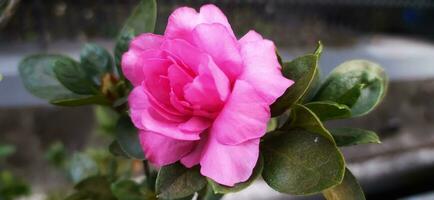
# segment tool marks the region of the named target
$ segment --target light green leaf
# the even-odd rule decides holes
[[[200,174],[198,166],[189,169],[185,167],[180,163],[176,163],[171,165],[165,166],[161,168],[158,174],[156,182],[156,190],[158,198],[169,199],[175,199],[187,197],[191,195],[205,187],[207,183],[206,178]]]
[[[131,121],[131,119],[127,116],[123,116],[118,120],[115,133],[116,135],[116,139],[121,148],[126,155],[130,158],[141,160],[144,160],[145,158],[139,139],[138,131],[134,126]]]
[[[94,160],[93,160],[88,156],[86,154],[80,153],[75,153],[72,158],[69,164],[69,175],[71,179],[74,183],[77,183],[81,181],[90,176],[96,175],[98,173],[98,169],[97,165]]]
[[[342,104],[344,104],[351,108],[352,116],[361,116],[367,114],[379,104],[385,95],[387,89],[388,79],[383,69],[377,64],[364,60],[351,60],[343,63],[333,70],[316,95],[314,99],[316,101],[333,101]]]
[[[263,159],[260,155],[257,163],[253,171],[251,176],[247,181],[240,183],[235,184],[235,186],[231,187],[226,186],[219,184],[214,181],[210,179],[208,179],[208,181],[212,188],[214,192],[214,193],[223,194],[229,193],[238,192],[246,188],[252,184],[257,178],[259,178],[262,172],[263,168]]]
[[[262,175],[267,184],[277,191],[284,193],[295,195],[304,195],[315,194],[340,183],[344,176],[345,165],[343,156],[337,147],[327,139],[317,134],[299,129],[284,132],[280,132],[278,136],[264,142],[261,148],[264,158],[264,169]]]
[[[322,121],[324,121],[336,119],[342,119],[351,117],[351,111],[349,107],[343,104],[339,104],[334,102],[328,101],[319,101],[315,102],[311,102],[304,105],[305,106],[313,112],[314,112],[317,117]]]
[[[377,134],[376,133],[372,131],[354,128],[331,128],[330,131],[334,138],[338,146],[346,146],[362,144],[377,143],[381,143],[379,138]]]
[[[157,5],[156,0],[141,0],[139,4],[135,8],[125,23],[124,26],[119,34],[114,50],[116,66],[118,67],[118,72],[122,75],[120,68],[120,63],[122,54],[127,51],[130,41],[133,38],[137,35],[141,33],[151,33],[154,31],[157,15]]]
[[[281,114],[294,104],[301,100],[307,93],[310,88],[312,83],[317,75],[318,71],[318,55],[306,55],[295,59],[290,62],[284,63],[282,67],[282,74],[287,78],[296,82],[293,85],[287,89],[283,95],[276,100],[276,102],[271,105],[271,110],[272,116],[277,116]]]
[[[288,125],[284,125],[283,129],[296,129],[300,128],[320,135],[328,139],[334,144],[335,144],[333,137],[330,133],[324,126],[319,118],[308,108],[302,105],[298,104],[296,104],[291,111],[290,120],[290,124]]]
[[[354,176],[350,171],[349,169],[346,169],[344,180],[343,179],[342,183],[332,188],[328,189],[323,192],[324,197],[328,200],[365,200],[365,197],[362,189],[358,182]]]

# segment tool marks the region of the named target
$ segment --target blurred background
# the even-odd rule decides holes
[[[430,0],[222,0],[218,1],[186,0],[158,0],[158,12],[157,33],[163,33],[168,15],[178,6],[187,5],[197,8],[204,3],[216,3],[227,15],[234,31],[240,36],[252,29],[275,41],[283,58],[287,60],[314,51],[317,41],[321,40],[325,46],[320,65],[324,77],[336,66],[348,59],[369,59],[383,66],[390,78],[389,91],[384,101],[375,112],[367,116],[337,123],[333,121],[326,126],[351,126],[375,130],[381,137],[383,144],[347,147],[343,150],[350,168],[360,180],[368,199],[434,199],[434,1]],[[24,56],[37,53],[62,53],[78,58],[80,49],[87,42],[97,43],[111,50],[114,45],[114,40],[124,21],[139,0],[0,0],[0,73],[4,77],[0,84],[0,169],[6,169],[18,177],[8,182],[18,185],[18,192],[30,193],[25,183],[31,185],[31,194],[23,199],[57,199],[69,184],[60,166],[65,158],[80,150],[101,159],[108,153],[104,150],[110,142],[106,125],[111,123],[106,110],[96,107],[64,108],[52,106],[26,92],[18,74],[17,66]],[[270,199],[322,199],[316,196],[304,198],[286,196],[274,192],[261,180],[245,191],[227,196],[224,200],[237,199],[265,200]],[[7,180],[7,174],[0,174],[0,182]]]

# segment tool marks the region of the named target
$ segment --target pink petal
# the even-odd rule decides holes
[[[240,39],[239,38],[239,42],[242,46],[243,45],[249,42],[253,42],[263,40],[263,38],[260,34],[253,30],[251,30],[246,34]]]
[[[270,113],[269,106],[262,97],[258,95],[254,88],[248,83],[239,79],[235,84],[232,93],[221,112],[215,120],[210,132],[212,133],[220,143],[230,145],[236,145],[250,140],[262,137],[266,132],[267,123],[270,118]]]
[[[178,125],[178,128],[179,126],[180,130],[190,132],[201,132],[209,127],[210,127],[211,123],[210,121],[204,118],[200,117],[193,116],[187,121],[183,123]]]
[[[201,62],[203,55],[202,51],[187,42],[183,40],[177,39],[173,39],[175,40],[167,40],[162,44],[161,49],[162,50],[176,59],[175,62],[181,62],[183,63],[178,63],[176,64],[180,65],[184,64],[194,72],[196,72],[199,70],[197,68]]]
[[[241,52],[243,59],[245,67],[240,79],[249,82],[261,96],[265,99],[268,104],[271,104],[279,97],[285,92],[285,90],[293,84],[293,80],[289,80],[282,76],[280,69],[281,68],[278,62],[273,42],[266,40],[258,40],[258,41],[243,43],[241,45]]]
[[[211,135],[202,155],[200,163],[201,167],[201,174],[210,178],[220,184],[228,186],[233,186],[237,183],[246,181],[250,177],[258,159],[259,153],[259,143],[260,139],[251,140],[234,146],[221,144]]]
[[[137,51],[141,51],[149,49],[159,49],[159,48],[164,40],[164,38],[163,36],[150,33],[144,33],[134,38],[130,43],[130,49],[136,50]]]
[[[236,79],[241,72],[243,67],[241,57],[236,39],[232,36],[224,26],[220,24],[199,24],[193,31],[193,39],[196,46],[200,49],[208,53],[213,59],[213,60],[226,75],[233,81]]]
[[[194,9],[187,7],[182,7],[177,9],[170,15],[166,29],[165,33],[164,35],[169,38],[178,38],[186,40],[191,42],[192,40],[191,32],[198,24],[202,24],[204,23],[209,24],[216,23],[221,24],[226,27],[229,33],[235,38],[235,36],[227,19],[220,9],[213,5],[209,4],[210,5],[205,5],[200,8],[200,12],[198,13]]]
[[[190,168],[200,163],[201,157],[202,159],[202,155],[205,145],[206,145],[208,140],[208,136],[205,134],[203,134],[200,141],[199,140],[193,150],[186,155],[181,159],[181,163],[188,168]]]
[[[140,86],[138,86],[133,89],[130,93],[128,99],[130,110],[130,116],[134,125],[139,129],[144,129],[142,122],[142,118],[141,113],[149,107],[149,105],[146,93],[144,92],[144,88]]]
[[[166,165],[171,164],[179,160],[193,149],[195,145],[195,142],[189,141],[177,140],[158,134],[149,131],[145,131],[141,130],[139,134],[141,145],[146,157],[151,163],[156,165],[160,167]]]
[[[171,87],[176,95],[179,97],[183,97],[184,93],[183,94],[183,89],[186,84],[191,82],[193,81],[193,77],[192,77],[184,70],[180,66],[176,64],[173,64],[169,67],[168,72],[168,76],[170,83]]]

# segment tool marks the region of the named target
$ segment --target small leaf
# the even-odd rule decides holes
[[[61,84],[57,79],[53,69],[58,60],[69,59],[67,57],[59,55],[33,55],[25,58],[20,62],[19,66],[19,70],[22,81],[27,90],[37,97],[49,100],[56,100],[68,98],[75,98],[82,97],[82,95],[75,94],[70,91]]]
[[[208,179],[208,181],[210,184],[214,192],[220,194],[224,194],[229,193],[238,192],[246,188],[252,184],[261,174],[263,169],[263,159],[261,155],[258,159],[258,161],[253,171],[251,176],[247,181],[240,183],[235,184],[235,186],[231,187],[226,186],[219,184],[214,181],[210,179]]]
[[[116,140],[112,142],[109,146],[109,150],[112,155],[125,158],[130,158],[123,150],[119,144]]]
[[[69,58],[63,58],[55,61],[53,70],[58,80],[67,88],[73,92],[77,94],[90,95],[98,93],[98,89],[91,79],[87,76],[86,72],[80,64],[73,60]]]
[[[113,72],[113,60],[110,54],[107,50],[100,46],[95,44],[86,44],[80,53],[80,57],[81,65],[85,71],[88,76],[93,78],[93,79],[96,83],[100,83],[101,79],[104,74]]]
[[[282,67],[282,72],[285,77],[296,82],[292,86],[287,89],[283,95],[276,100],[276,102],[271,105],[272,116],[277,116],[281,114],[294,104],[300,100],[306,95],[308,90],[310,89],[311,85],[318,73],[318,55],[307,55],[305,56],[299,57],[290,62],[284,63]]]
[[[328,200],[364,200],[366,199],[364,195],[363,191],[361,187],[356,179],[349,169],[346,169],[344,180],[343,179],[342,183],[332,188],[328,189],[323,192],[324,197]]]
[[[94,160],[93,160],[88,156],[86,154],[80,153],[75,153],[72,158],[69,164],[69,175],[71,179],[74,183],[77,183],[81,181],[90,176],[95,175],[98,173],[98,169],[97,165]]]
[[[319,101],[317,102],[311,102],[304,105],[305,106],[313,112],[314,112],[317,117],[322,121],[324,121],[336,119],[342,119],[351,117],[351,111],[348,106],[329,101]]]
[[[315,194],[340,183],[344,176],[345,165],[343,156],[337,147],[327,139],[317,134],[299,129],[284,132],[280,132],[278,136],[264,142],[261,148],[264,158],[264,169],[262,175],[267,184],[277,191],[284,193],[295,195],[304,195]]]
[[[372,131],[354,128],[332,128],[334,129],[330,129],[330,131],[334,138],[338,146],[346,146],[362,144],[377,143],[381,143],[379,138],[377,134],[376,133]]]
[[[119,200],[156,200],[155,194],[145,187],[141,186],[135,182],[131,180],[121,180],[116,182],[111,185],[111,190],[116,198]]]
[[[154,31],[157,15],[157,5],[156,0],[141,0],[139,4],[135,8],[125,23],[124,26],[119,34],[114,50],[116,66],[118,67],[118,72],[122,75],[120,67],[120,63],[121,59],[123,53],[127,51],[131,39],[137,35],[141,33],[151,33]]]
[[[116,139],[124,153],[127,154],[129,158],[132,158],[140,160],[144,160],[145,158],[139,139],[138,131],[137,130],[132,123],[130,118],[127,116],[123,116],[118,120],[115,133],[116,135]]]
[[[103,176],[93,176],[80,181],[74,188],[80,193],[80,197],[83,199],[100,200],[117,200],[115,196],[112,194],[110,186],[111,185],[107,177]],[[79,198],[74,198],[77,199]]]
[[[73,107],[78,106],[88,105],[92,104],[103,105],[110,105],[110,102],[103,96],[99,95],[96,95],[92,96],[84,96],[68,98],[59,99],[50,101],[51,104],[59,106]]]
[[[333,137],[330,133],[324,126],[319,118],[308,108],[302,105],[298,104],[296,104],[291,111],[290,122],[289,126],[287,125],[284,126],[283,129],[295,129],[300,128],[304,129],[313,133],[316,133],[328,139],[334,144],[335,144]]]
[[[379,104],[383,98],[386,92],[388,79],[383,69],[378,65],[369,61],[363,60],[351,60],[343,63],[333,70],[316,95],[314,99],[316,101],[333,101],[342,104],[344,104],[351,108],[352,116],[361,116],[367,114]]]
[[[176,163],[171,165],[165,166],[161,168],[158,174],[156,182],[156,191],[159,198],[168,199],[175,199],[187,197],[202,189],[207,183],[206,179],[200,174],[198,166],[189,169],[180,164],[181,163]]]

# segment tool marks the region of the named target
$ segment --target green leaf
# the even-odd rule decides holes
[[[337,147],[327,139],[314,133],[300,129],[284,132],[280,132],[279,136],[273,138],[264,142],[261,148],[264,158],[264,169],[262,175],[267,184],[277,191],[284,193],[295,195],[304,195],[315,194],[340,183],[344,176],[345,165],[343,156]]]
[[[25,196],[30,194],[30,189],[29,185],[19,178],[13,175],[11,172],[7,171],[0,171],[0,199],[5,200],[11,200],[18,199],[18,197]]]
[[[251,176],[247,181],[240,183],[235,184],[235,186],[231,187],[226,186],[219,184],[214,181],[210,179],[208,179],[208,181],[212,188],[215,193],[222,194],[237,192],[238,192],[246,188],[252,184],[257,178],[259,178],[262,172],[263,168],[263,160],[262,156],[260,156]]]
[[[119,34],[114,50],[116,66],[118,67],[118,72],[122,75],[120,68],[120,63],[122,54],[127,51],[131,39],[137,35],[141,33],[150,33],[154,32],[157,15],[157,5],[156,0],[141,0],[139,4],[135,8],[125,23],[124,26]]]
[[[86,72],[80,64],[73,60],[69,58],[65,57],[66,58],[59,59],[54,62],[54,66],[53,70],[58,80],[67,88],[73,92],[77,94],[90,95],[99,93],[97,87],[86,73]]]
[[[107,177],[103,176],[93,176],[88,178],[87,178],[77,184],[74,188],[78,191],[79,191],[81,199],[102,200],[117,200],[115,196],[114,197],[111,191],[111,185]],[[70,197],[68,198],[71,198],[67,200],[70,200],[75,199]],[[78,200],[80,198],[74,198]]]
[[[115,197],[119,200],[156,200],[155,194],[145,187],[141,186],[135,182],[131,180],[121,180],[116,182],[111,185],[111,190]]]
[[[85,71],[88,76],[93,78],[93,79],[96,83],[100,83],[101,82],[101,78],[104,74],[113,72],[113,60],[110,54],[107,50],[100,46],[95,44],[86,44],[82,50],[81,49],[80,57],[81,65]]]
[[[316,50],[314,51],[314,55],[318,55],[316,56],[320,57],[323,51],[323,45],[321,41],[318,41],[318,44]]]
[[[52,100],[49,102],[54,105],[61,106],[71,107],[87,105],[93,104],[102,105],[110,105],[110,103],[104,96],[100,95],[96,95],[92,96],[83,96],[77,97],[67,98]]]
[[[202,190],[198,192],[198,200],[220,200],[225,195],[221,194],[216,194],[213,189],[211,185],[209,183],[207,186],[202,189]]]
[[[94,160],[93,160],[88,156],[86,154],[80,153],[75,153],[72,158],[69,164],[69,175],[71,179],[74,183],[77,183],[81,181],[90,176],[95,175],[98,173],[98,169],[97,165]]]
[[[314,133],[318,134],[328,139],[334,144],[335,144],[333,137],[330,132],[326,129],[319,118],[308,108],[302,105],[298,104],[296,104],[291,111],[290,120],[290,124],[288,125],[284,125],[283,129],[296,129],[301,128],[311,132]]]
[[[9,156],[13,154],[16,150],[15,146],[6,144],[0,144],[0,160]]]
[[[126,154],[121,147],[118,142],[118,140],[117,142],[116,140],[112,142],[109,146],[109,150],[112,155],[125,158],[130,158],[129,155]]]
[[[165,166],[161,168],[158,174],[156,182],[156,191],[159,198],[168,199],[175,199],[187,197],[202,189],[207,183],[206,178],[200,174],[198,166],[189,169],[180,164],[181,163],[176,163],[171,165]]]
[[[130,118],[127,116],[123,116],[118,120],[115,133],[116,135],[116,139],[120,146],[123,151],[130,158],[132,158],[140,160],[145,160],[145,158],[139,139],[138,131],[137,130],[132,123]]]
[[[334,138],[338,146],[346,146],[362,144],[375,143],[381,143],[379,138],[377,134],[376,133],[372,131],[354,128],[332,128],[334,129],[330,129],[330,131]]]
[[[305,106],[313,112],[314,112],[317,117],[322,121],[324,121],[336,119],[342,119],[351,117],[351,111],[349,107],[343,104],[339,104],[334,102],[328,101],[319,101],[315,102],[311,102],[304,105]]]
[[[307,55],[305,56],[299,57],[290,62],[284,63],[282,67],[282,72],[285,77],[296,82],[292,86],[287,89],[283,95],[276,100],[276,102],[271,105],[271,110],[272,116],[277,116],[281,114],[294,104],[301,100],[307,93],[311,86],[311,85],[318,73],[318,55]]]
[[[20,62],[19,66],[19,70],[22,81],[27,90],[37,97],[49,100],[56,100],[68,98],[75,98],[82,97],[82,95],[75,94],[70,91],[61,84],[57,79],[53,70],[58,60],[69,59],[67,57],[59,55],[33,55],[25,58]]]
[[[44,155],[44,158],[49,161],[49,163],[59,168],[63,168],[67,159],[67,153],[65,147],[62,142],[57,141],[57,142],[52,143]]]
[[[379,104],[385,95],[387,89],[388,79],[383,69],[377,64],[364,60],[351,60],[343,63],[333,70],[316,95],[314,100],[319,101],[333,101],[341,104],[345,104],[351,108],[352,116],[361,116],[367,114]]]
[[[328,189],[323,192],[324,197],[328,200],[365,200],[365,197],[362,189],[358,182],[354,176],[350,171],[349,169],[346,169],[344,180],[343,179],[342,183],[332,188]]]

